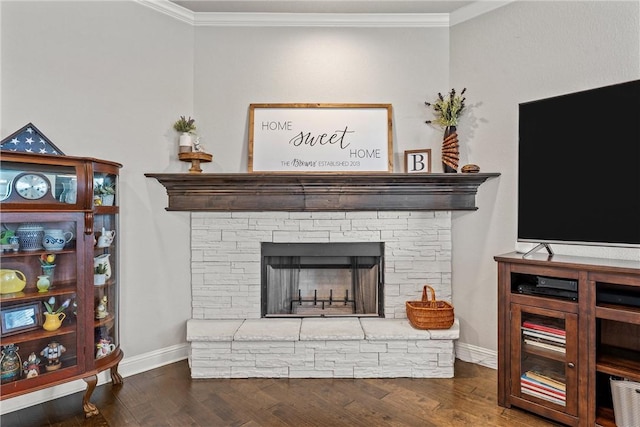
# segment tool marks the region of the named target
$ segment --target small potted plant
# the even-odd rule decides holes
[[[107,265],[104,263],[99,263],[94,269],[94,285],[97,286],[104,285],[106,282]]]
[[[191,135],[195,134],[196,128],[194,119],[190,117],[180,116],[180,118],[175,122],[173,126],[175,130],[181,134],[179,140],[180,152],[188,152],[192,151],[192,142]]]
[[[95,201],[99,197],[100,202],[96,205],[109,206],[114,205],[115,199],[115,195],[116,191],[115,188],[115,183],[107,183],[100,185],[96,186],[94,190],[94,195],[96,196]]]

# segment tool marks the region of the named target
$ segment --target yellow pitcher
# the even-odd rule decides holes
[[[66,316],[65,313],[59,313],[55,314],[48,313],[44,313],[45,317],[45,321],[43,325],[43,328],[48,331],[54,331],[61,327],[62,323]]]

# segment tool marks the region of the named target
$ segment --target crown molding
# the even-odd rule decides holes
[[[176,19],[194,26],[277,27],[420,27],[449,27],[476,17],[518,0],[506,0],[500,1],[488,0],[478,1],[455,11],[451,14],[445,13],[298,13],[195,13],[168,0],[134,0],[135,2]]]
[[[396,27],[449,27],[449,14],[400,14],[358,13],[196,13],[195,18],[195,26],[241,26],[270,27]]]
[[[449,21],[449,25],[452,26],[472,19],[496,9],[516,1],[518,0],[505,0],[501,1],[491,0],[484,0],[482,1],[477,1],[469,5],[456,10],[450,14]]]
[[[181,21],[189,24],[194,25],[195,21],[195,14],[191,11],[168,0],[133,0],[137,3]]]

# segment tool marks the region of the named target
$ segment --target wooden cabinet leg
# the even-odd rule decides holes
[[[120,385],[123,383],[123,379],[121,375],[118,373],[118,369],[119,363],[110,368],[110,373],[113,386],[114,385]]]
[[[87,384],[87,388],[83,397],[83,409],[85,413],[85,417],[89,418],[98,414],[100,412],[95,405],[90,402],[91,396],[96,387],[97,383],[97,375],[94,375],[83,379]]]

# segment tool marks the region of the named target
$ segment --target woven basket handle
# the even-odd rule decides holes
[[[426,284],[423,288],[422,297],[422,302],[432,302],[432,303],[436,301],[434,289],[430,286]],[[430,296],[430,300],[427,294],[427,289],[429,289],[431,295]]]

